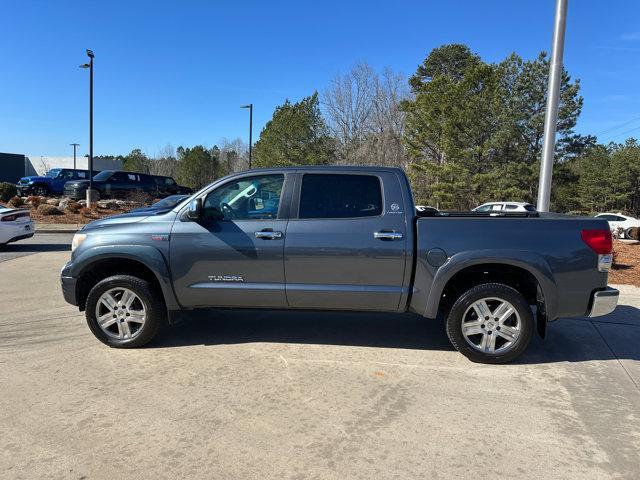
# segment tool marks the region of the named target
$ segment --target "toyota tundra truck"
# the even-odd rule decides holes
[[[440,318],[452,345],[473,362],[502,363],[515,359],[525,350],[535,331],[544,338],[547,323],[562,317],[594,317],[614,311],[619,293],[606,285],[612,261],[612,236],[606,221],[549,213],[528,212],[504,213],[416,211],[408,179],[401,169],[369,167],[295,167],[247,171],[222,178],[192,195],[169,212],[111,217],[90,223],[73,237],[71,258],[61,271],[62,290],[66,301],[85,311],[89,328],[100,341],[112,347],[126,348],[139,347],[151,341],[163,325],[174,322],[186,311],[206,308],[279,309],[394,312],[413,312],[433,321]]]

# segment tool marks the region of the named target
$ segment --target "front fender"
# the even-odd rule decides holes
[[[536,278],[544,296],[546,313],[549,319],[556,319],[557,299],[557,287],[552,272],[548,263],[541,255],[529,251],[513,250],[477,250],[469,252],[463,252],[453,255],[443,266],[438,269],[433,278],[432,286],[429,290],[424,316],[433,319],[437,314],[443,291],[447,283],[455,274],[468,267],[485,264],[503,264],[521,268],[529,272]]]
[[[136,261],[142,264],[152,271],[161,287],[165,302],[168,310],[175,310],[180,308],[173,290],[171,278],[165,258],[159,250],[151,246],[139,245],[105,245],[91,247],[81,251],[65,268],[62,272],[63,276],[67,276],[78,278],[85,272],[93,266],[96,262],[107,259],[127,259]]]

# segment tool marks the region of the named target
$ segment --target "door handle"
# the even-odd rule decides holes
[[[375,239],[388,240],[398,240],[403,238],[403,234],[399,232],[392,232],[383,231],[379,232],[374,232],[373,236]]]
[[[255,232],[255,237],[261,239],[266,239],[270,240],[282,238],[283,234],[279,231],[275,231],[263,230],[264,231],[259,231]]]

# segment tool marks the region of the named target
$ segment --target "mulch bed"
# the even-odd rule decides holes
[[[626,243],[618,241],[614,241],[615,262],[614,266],[609,275],[609,283],[614,284],[627,284],[640,287],[640,242]]]
[[[66,211],[61,215],[43,215],[37,212],[37,209],[29,205],[24,205],[17,208],[29,208],[32,219],[38,224],[87,224],[94,220],[100,219],[108,216],[126,213],[130,210],[130,208],[120,209],[115,209],[93,208],[90,210],[83,213],[74,214]],[[4,203],[0,201],[0,207],[5,207]]]

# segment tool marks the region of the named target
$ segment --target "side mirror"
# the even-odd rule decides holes
[[[190,202],[187,212],[187,216],[190,220],[197,221],[201,219],[202,207],[202,198],[196,198]]]

